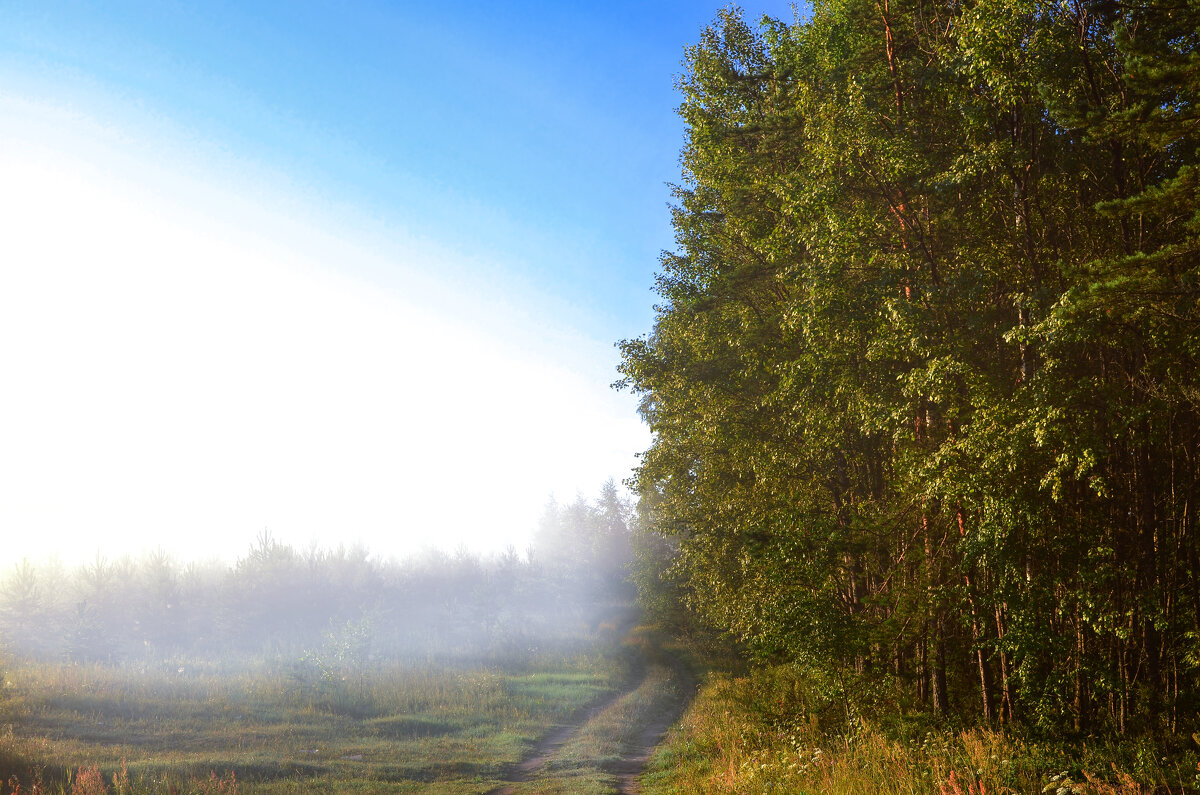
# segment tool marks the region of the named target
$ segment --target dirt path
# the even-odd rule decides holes
[[[489,791],[486,795],[515,795],[519,784],[534,781],[558,751],[600,715],[637,691],[646,683],[652,665],[661,665],[670,668],[678,697],[673,702],[643,717],[639,726],[630,727],[634,740],[626,744],[619,759],[604,765],[603,770],[617,778],[619,792],[627,795],[638,792],[637,777],[643,772],[650,757],[670,726],[679,718],[695,691],[695,679],[686,665],[676,656],[656,646],[649,654],[644,650],[635,658],[631,674],[623,688],[603,701],[582,710],[564,724],[555,728],[537,743],[532,754],[511,770],[504,778],[506,783]]]
[[[505,777],[506,784],[489,791],[485,795],[514,795],[516,784],[531,781],[555,753],[586,725],[597,716],[615,704],[628,693],[638,689],[646,677],[645,657],[638,657],[634,663],[634,667],[625,687],[598,703],[585,708],[575,714],[565,723],[555,728],[536,744],[532,754],[512,769]]]
[[[608,769],[617,775],[619,791],[623,795],[633,795],[640,791],[637,779],[645,769],[651,756],[669,729],[682,715],[696,690],[696,680],[688,666],[677,656],[659,649],[665,663],[670,667],[675,678],[678,697],[675,703],[651,716],[649,721],[643,725],[636,739],[619,761]]]

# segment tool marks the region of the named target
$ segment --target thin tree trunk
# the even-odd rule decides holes
[[[1084,732],[1089,726],[1089,693],[1084,674],[1084,665],[1086,650],[1081,608],[1077,605],[1075,617],[1076,643],[1076,661],[1074,673],[1074,728],[1076,732]]]
[[[1000,723],[1005,724],[1011,724],[1015,716],[1014,702],[1010,685],[1010,679],[1009,675],[1010,667],[1007,654],[1002,645],[999,657],[1001,680],[1001,701],[999,713]],[[1002,644],[1005,636],[1005,625],[1002,605],[997,605],[995,612],[995,617],[998,641]]]
[[[932,670],[931,688],[933,700],[933,709],[935,714],[943,717],[949,714],[949,709],[946,664],[946,650],[944,621],[939,611],[935,623],[935,660]]]
[[[994,721],[994,710],[992,692],[992,677],[990,667],[982,645],[983,641],[983,625],[976,606],[975,589],[971,573],[964,572],[964,580],[971,616],[972,639],[975,650],[980,680],[982,713],[985,722],[989,724]],[[956,504],[956,520],[961,538],[966,536],[965,519],[961,503]]]

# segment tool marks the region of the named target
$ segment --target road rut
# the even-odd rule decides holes
[[[555,728],[538,742],[529,756],[510,770],[504,779],[505,783],[489,791],[486,795],[515,795],[522,790],[521,784],[537,781],[560,750],[611,710],[619,709],[624,703],[641,698],[650,699],[651,695],[642,692],[649,689],[652,673],[664,673],[654,669],[665,669],[673,685],[674,697],[665,700],[660,697],[652,707],[644,712],[635,709],[635,723],[621,727],[620,755],[615,759],[609,758],[598,764],[598,769],[614,777],[619,794],[630,795],[639,791],[637,779],[645,769],[650,758],[667,731],[679,718],[694,694],[696,681],[688,666],[676,655],[656,644],[634,646],[638,651],[626,686],[603,701],[583,710],[566,723]]]

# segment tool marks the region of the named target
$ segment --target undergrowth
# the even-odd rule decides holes
[[[1039,740],[1009,731],[981,728],[954,730],[925,725],[919,730],[894,720],[854,718],[831,729],[814,713],[780,708],[797,701],[796,694],[804,689],[803,679],[793,668],[764,668],[741,676],[711,672],[695,701],[655,755],[642,781],[645,794],[686,793],[804,793],[811,795],[860,795],[867,792],[894,795],[1022,795],[1041,792],[1057,795],[1139,795],[1200,792],[1200,738],[1126,739],[1092,737],[1075,740]]]

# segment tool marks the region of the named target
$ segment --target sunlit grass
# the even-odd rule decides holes
[[[67,774],[96,766],[113,793],[112,775],[125,768],[135,792],[187,792],[193,778],[201,786],[214,775],[236,774],[240,793],[431,791],[453,793],[486,792],[551,727],[617,687],[625,676],[621,657],[611,652],[539,658],[540,670],[464,666],[452,668],[377,665],[334,681],[310,680],[264,665],[257,670],[225,674],[181,670],[143,671],[92,665],[56,664],[14,664],[9,668],[0,707],[0,757],[5,777],[17,773],[27,789],[40,776],[50,792],[69,792]]]
[[[858,722],[850,732],[824,730],[812,715],[797,714],[788,722],[766,717],[762,701],[772,685],[772,673],[760,671],[744,677],[712,673],[681,721],[656,752],[641,782],[646,795],[679,793],[805,793],[809,795],[860,795],[865,792],[892,795],[997,795],[1047,792],[1059,795],[1140,795],[1153,792],[1192,792],[1200,790],[1200,754],[1191,738],[1125,741],[1096,739],[1072,743],[1041,742],[1003,731],[977,728],[963,731],[930,729],[907,737],[866,722]]]

